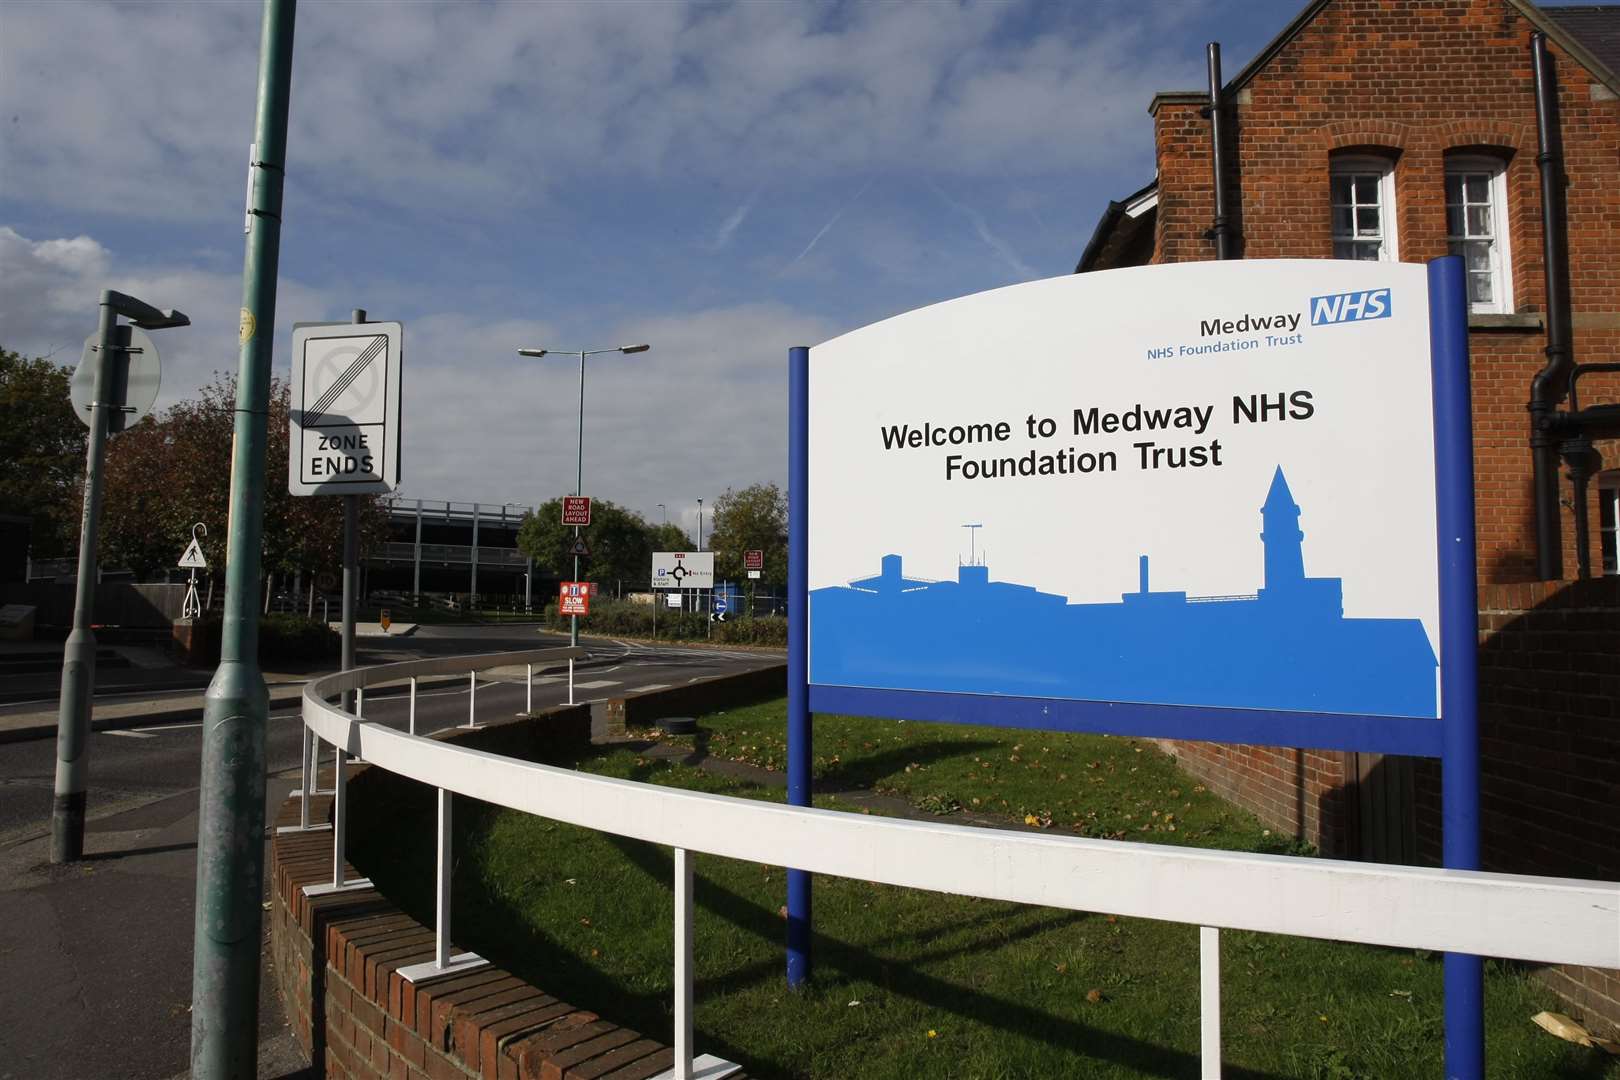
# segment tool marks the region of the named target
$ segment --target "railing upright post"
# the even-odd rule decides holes
[[[450,941],[452,841],[451,836],[452,812],[452,792],[440,787],[437,792],[438,802],[437,871],[437,912],[435,962],[438,968],[443,969],[448,966]]]
[[[1220,1080],[1221,1074],[1220,954],[1220,933],[1218,927],[1200,927],[1200,991],[1201,1035],[1201,1080]]]
[[[344,871],[346,831],[346,772],[347,753],[340,745],[335,752],[335,769],[333,815],[333,889],[341,889],[344,884]]]
[[[693,878],[691,861],[687,849],[674,848],[674,880],[675,900],[674,923],[675,958],[674,987],[674,1080],[693,1080],[693,1052],[692,914],[691,898]]]
[[[316,737],[311,729],[301,726],[301,756],[300,829],[307,830],[310,825],[310,801],[315,771],[311,764],[312,753],[318,752],[313,744]]]
[[[408,724],[408,730],[411,735],[417,734],[416,721],[416,703],[417,677],[413,675],[410,679]]]

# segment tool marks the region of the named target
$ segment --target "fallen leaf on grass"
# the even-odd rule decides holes
[[[1093,1004],[1100,1003],[1105,999],[1100,989],[1093,988],[1089,990],[1086,995],[1087,1002]]]

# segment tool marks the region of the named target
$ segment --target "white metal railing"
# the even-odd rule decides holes
[[[1091,839],[869,816],[740,799],[586,774],[423,738],[408,733],[369,723],[331,703],[347,691],[411,679],[430,674],[455,674],[520,663],[533,664],[572,660],[582,649],[551,649],[408,662],[353,670],[310,681],[304,691],[302,720],[313,737],[336,746],[339,766],[334,809],[334,881],[309,892],[355,887],[343,881],[343,764],[353,756],[439,791],[438,941],[435,961],[420,965],[419,979],[483,960],[449,955],[449,794],[454,793],[532,814],[675,849],[675,1077],[719,1077],[720,1059],[692,1057],[691,851],[893,885],[1067,909],[1180,922],[1200,926],[1202,1075],[1220,1076],[1219,928],[1235,929],[1550,963],[1620,967],[1620,883],[1298,858]]]

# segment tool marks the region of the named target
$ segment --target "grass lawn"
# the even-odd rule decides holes
[[[824,877],[815,879],[815,973],[808,990],[788,992],[783,977],[785,874],[778,867],[696,856],[696,1014],[698,1051],[719,1053],[763,1077],[1197,1077],[1198,947],[1196,927],[993,902]],[[855,791],[887,792],[945,820],[967,815],[1073,834],[1251,851],[1293,852],[1297,846],[1206,791],[1153,746],[1135,740],[818,715],[814,743],[818,806],[856,810]],[[673,866],[669,850],[460,800],[456,816],[456,939],[552,993],[667,1041],[670,1037]],[[1241,932],[1222,934],[1224,1052],[1227,1077],[1391,1079],[1441,1076],[1441,967],[1439,955]],[[432,922],[432,804],[427,790],[381,775],[372,795],[354,800],[351,858],[418,919]],[[1487,965],[1488,1075],[1533,1080],[1620,1077],[1620,1066],[1601,1052],[1562,1043],[1532,1026],[1530,1016],[1555,1001],[1511,966]],[[712,756],[781,770],[785,762],[785,704],[781,701],[703,718],[704,735],[665,741],[703,748]],[[748,798],[783,800],[782,787],[713,774],[617,746],[559,763],[591,772]]]

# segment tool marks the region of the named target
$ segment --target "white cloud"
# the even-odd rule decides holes
[[[288,166],[289,199],[333,215],[369,198],[407,207],[438,201],[451,215],[490,214],[533,203],[556,185],[605,175],[757,182],[762,175],[810,178],[857,170],[922,169],[972,176],[1085,169],[1143,133],[1142,105],[1170,62],[1161,30],[1184,16],[1180,4],[1133,9],[1129,16],[1064,18],[1030,37],[1026,9],[1017,4],[707,5],[625,4],[305,4],[298,13]],[[178,218],[239,213],[257,70],[258,8],[247,4],[12,4],[7,6],[0,42],[0,160],[10,198],[129,215]],[[95,56],[64,78],[54,57]]]

